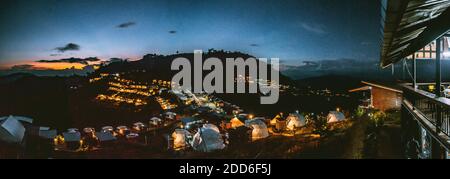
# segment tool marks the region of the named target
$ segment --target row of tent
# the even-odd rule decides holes
[[[187,145],[191,145],[194,150],[202,152],[208,152],[223,149],[225,146],[222,135],[218,127],[212,124],[203,124],[197,131],[193,136],[189,131],[185,129],[177,129],[172,133],[173,143],[175,149],[179,149],[187,147]],[[269,134],[267,126],[262,118],[258,118],[247,120],[243,123],[235,117],[231,121],[233,128],[248,127],[251,131],[251,137],[252,141],[254,141],[265,138],[269,136]],[[193,121],[190,117],[188,121]]]
[[[0,117],[0,141],[4,142],[9,143],[21,144],[24,139],[27,130],[29,129],[30,134],[39,136],[44,139],[49,139],[54,140],[57,136],[57,130],[52,130],[48,127],[36,127],[32,126],[33,119],[27,117],[10,115],[8,116]],[[91,128],[84,128],[87,129],[92,129],[92,133],[97,137],[100,142],[104,141],[108,141],[115,140],[115,136],[112,135],[112,131],[115,130],[110,126],[104,126],[100,132],[96,132]],[[79,142],[81,138],[81,134],[76,128],[72,128],[62,133],[63,138],[65,142]],[[154,117],[149,120],[149,125],[157,125],[161,123],[163,119],[156,117]],[[166,112],[163,116],[169,119],[176,119],[176,113],[170,112]],[[143,123],[138,122],[134,124],[133,129],[140,126],[136,126],[138,125],[143,126]],[[110,129],[108,130],[104,128]]]
[[[249,116],[246,114],[239,114],[243,116],[241,116],[232,118],[230,121],[231,128],[237,128],[243,126],[250,128],[252,130],[251,135],[252,141],[254,141],[268,137],[269,135],[268,129],[264,118],[257,117],[249,120],[245,120],[245,124],[238,118],[245,117]],[[290,130],[294,130],[297,128],[304,127],[306,124],[306,118],[297,111],[297,112],[289,114],[285,121],[286,123],[286,129]],[[327,117],[327,123],[331,123],[343,121],[346,119],[344,114],[340,112],[336,111],[331,111]],[[274,119],[270,121],[270,124],[276,124],[277,120],[275,117]]]
[[[294,113],[292,113],[288,115],[284,121],[280,115],[278,115],[270,121],[270,124],[274,126],[278,124],[280,120],[285,122],[286,124],[286,129],[290,130],[294,130],[297,128],[303,127],[307,124],[306,120],[305,116],[304,116],[297,111]],[[328,115],[327,116],[327,123],[333,123],[342,121],[346,120],[345,116],[342,112],[334,111],[330,111]]]
[[[225,147],[222,136],[217,126],[210,124],[205,124],[198,129],[197,133],[193,135],[189,144],[196,150],[205,152],[222,149]],[[0,117],[0,140],[9,143],[21,143],[25,135],[26,128],[25,128],[24,123],[32,124],[33,119],[20,116],[7,116],[3,117]],[[256,118],[248,120],[244,123],[236,117],[230,120],[232,128],[236,128],[244,126],[249,128],[252,130],[251,137],[253,141],[265,138],[269,136],[268,129],[264,118]],[[306,118],[297,112],[289,115],[286,119],[286,129],[293,130],[296,128],[306,126]],[[184,147],[188,142],[186,137],[192,135],[186,129],[176,129],[172,136],[174,139],[174,147]],[[331,111],[327,117],[328,124],[329,123],[344,121],[345,117],[343,113],[335,111]],[[78,132],[66,132],[62,134],[67,141],[78,141],[80,137]],[[43,129],[39,131],[39,136],[46,138],[54,138],[56,135],[56,130],[47,130]],[[96,135],[104,140],[113,140],[114,137],[105,132],[97,132]],[[157,123],[162,120],[158,118],[152,118],[151,122]],[[271,125],[275,122],[276,118],[270,121]],[[192,122],[191,118],[188,122]]]

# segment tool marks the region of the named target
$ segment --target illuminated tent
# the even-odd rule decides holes
[[[214,125],[210,124],[212,125],[206,125],[198,129],[198,131],[193,137],[193,139],[191,143],[192,147],[197,151],[205,152],[209,152],[222,149],[225,147],[221,134],[218,132],[217,127],[213,127]]]
[[[330,112],[327,117],[327,122],[330,123],[338,122],[346,120],[345,119],[345,115],[343,113],[336,111],[330,111]]]
[[[117,139],[113,134],[111,131],[105,130],[107,131],[96,132],[95,135],[96,136],[98,140],[98,144],[99,144],[103,147],[112,147],[117,144],[117,142],[116,144]]]
[[[245,125],[244,124],[244,123],[239,120],[239,119],[235,117],[230,120],[231,126],[233,128],[237,128]]]
[[[66,142],[66,147],[70,149],[74,150],[79,148],[81,144],[81,136],[80,132],[76,131],[72,131],[70,132],[64,132],[63,135],[65,144]]]
[[[99,142],[103,142],[114,141],[117,139],[111,132],[107,131],[103,131],[99,132],[96,132],[95,134],[99,141]]]
[[[279,114],[277,115],[270,121],[270,125],[275,126],[278,122],[278,121],[282,120],[282,118]]]
[[[167,112],[163,114],[165,115],[165,117],[169,119],[175,119],[177,114],[173,112]]]
[[[67,142],[79,142],[81,138],[81,136],[80,132],[65,132],[63,133],[64,141]]]
[[[245,126],[251,128],[252,130],[252,141],[254,141],[265,138],[269,136],[268,130],[266,125],[262,120],[256,119],[252,119],[254,120],[249,120],[245,121]]]
[[[188,130],[182,129],[176,129],[172,134],[172,138],[174,139],[173,143],[174,145],[174,149],[180,149],[186,147],[187,143],[188,145],[187,136],[191,135]]]
[[[162,122],[162,119],[161,119],[157,117],[152,117],[149,122],[151,125],[155,125],[155,126]]]
[[[106,132],[113,133],[114,132],[114,128],[111,126],[106,126],[102,127],[102,128],[101,132]]]
[[[21,143],[24,137],[25,131],[26,130],[24,126],[17,120],[13,117],[9,117],[0,121],[0,140],[10,143]]]
[[[146,128],[145,124],[144,124],[141,122],[138,122],[134,123],[132,128],[137,131],[141,131],[145,129]]]
[[[306,121],[304,116],[298,113],[291,113],[287,118],[287,124],[286,128],[290,130],[294,130],[295,128],[302,127],[306,125]]]

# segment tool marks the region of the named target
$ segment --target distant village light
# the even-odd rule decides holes
[[[211,57],[205,60],[202,59],[203,52],[200,50],[194,50],[194,65],[186,58],[180,57],[173,60],[171,66],[171,70],[178,71],[173,77],[171,81],[178,85],[172,85],[172,89],[183,89],[192,90],[196,93],[200,93],[204,92],[211,93],[249,93],[254,94],[258,93],[258,89],[263,94],[260,98],[261,100],[261,104],[274,104],[278,102],[280,89],[279,80],[279,58],[271,58],[270,61],[264,58],[260,58],[258,64],[256,58],[250,58],[246,59],[240,58],[227,58],[225,64],[227,68],[224,68],[221,60],[215,57]],[[262,83],[258,85],[254,83],[246,84],[248,78],[245,78],[247,73],[253,79],[261,78],[267,81],[268,75],[268,65],[270,63],[270,70],[271,80],[269,84],[264,84]],[[203,70],[212,71],[203,78]],[[237,74],[235,77],[235,67],[237,70]],[[237,86],[237,91],[235,91],[235,82]],[[224,70],[227,72],[224,78]],[[226,84],[226,90],[224,87],[224,81]],[[246,91],[246,86],[248,86],[248,91]],[[247,72],[246,68],[250,69]]]

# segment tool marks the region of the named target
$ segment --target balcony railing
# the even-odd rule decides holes
[[[443,97],[436,98],[435,94],[419,89],[414,89],[412,86],[404,84],[403,87],[403,94],[404,100],[408,101],[413,107],[416,112],[422,114],[427,121],[432,124],[437,135],[438,134],[442,133],[449,137],[450,135],[450,99]]]

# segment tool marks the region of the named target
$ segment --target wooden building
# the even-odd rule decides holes
[[[355,89],[348,91],[351,92],[360,92],[369,93],[366,100],[364,98],[361,106],[368,108],[372,108],[384,111],[393,109],[398,111],[401,107],[402,95],[403,92],[397,86],[393,85],[362,81],[365,86]]]

